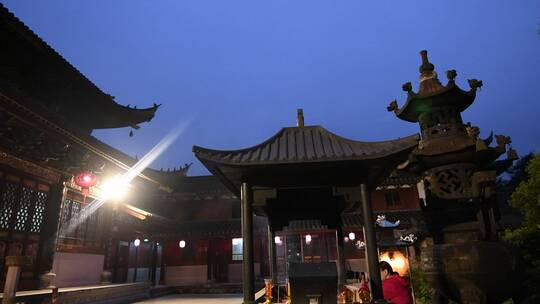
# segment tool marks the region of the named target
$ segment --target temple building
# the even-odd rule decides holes
[[[189,176],[178,179],[171,193],[158,193],[153,197],[147,197],[134,205],[157,214],[166,214],[169,218],[178,222],[173,229],[165,229],[155,234],[148,235],[150,239],[162,240],[163,247],[162,262],[163,270],[162,282],[168,285],[192,287],[211,283],[220,286],[229,283],[232,291],[238,291],[242,278],[242,237],[240,213],[240,200],[213,176]],[[297,220],[291,222],[285,229],[276,233],[273,240],[276,245],[278,275],[281,282],[285,281],[289,262],[324,262],[336,260],[336,232],[318,220]],[[374,211],[379,215],[385,215],[389,222],[401,221],[398,229],[379,231],[380,238],[389,240],[397,238],[408,230],[421,230],[424,220],[421,214],[422,201],[417,176],[396,176],[389,178],[379,187],[372,192]],[[364,240],[361,213],[348,213],[343,216],[346,268],[350,275],[354,273],[367,272],[364,249],[362,244]],[[268,259],[268,243],[267,218],[262,216],[254,216],[254,264],[256,280],[260,282],[271,275]],[[398,248],[387,248],[391,251]]]
[[[155,104],[149,108],[139,109],[121,105],[109,94],[103,92],[5,8],[0,6],[0,29],[3,45],[0,58],[0,263],[3,285],[7,271],[6,256],[25,256],[27,260],[22,270],[18,290],[37,289],[51,283],[51,274],[55,275],[54,284],[59,287],[97,284],[103,281],[119,283],[150,280],[159,283],[187,286],[210,282],[239,284],[242,280],[242,248],[239,198],[213,176],[186,177],[189,164],[174,170],[155,170],[148,168],[139,173],[131,183],[133,187],[124,205],[107,203],[93,210],[91,204],[102,199],[107,181],[129,170],[138,161],[91,136],[92,130],[129,127],[136,129],[143,123],[152,120],[159,106]],[[276,235],[279,276],[285,276],[288,262],[294,260],[313,262],[335,260],[335,238],[325,224],[315,221],[297,221]],[[405,221],[407,228],[411,223],[401,213],[419,213],[420,201],[416,185],[417,177],[393,177],[373,192],[375,211],[387,214],[389,219]],[[346,242],[347,269],[351,271],[365,271],[363,250],[357,245],[363,238],[360,215],[350,214],[343,218],[347,236],[355,235]],[[255,217],[256,233],[255,267],[258,281],[269,275],[267,221],[264,217]],[[312,240],[305,242],[307,234]]]
[[[5,257],[10,256],[25,256],[27,260],[22,270],[18,290],[25,290],[48,286],[54,273],[54,283],[57,287],[91,285],[106,281],[117,283],[144,281],[180,286],[214,283],[240,284],[242,280],[243,247],[239,193],[215,176],[187,176],[189,164],[174,170],[143,169],[133,180],[131,193],[121,205],[108,203],[93,209],[91,203],[103,199],[108,181],[134,166],[139,161],[91,136],[92,130],[129,127],[136,129],[143,123],[152,120],[159,106],[155,104],[148,108],[138,109],[121,105],[109,94],[103,92],[12,14],[3,5],[0,9],[0,29],[3,45],[0,58],[0,260],[3,285],[6,276]],[[325,221],[297,219],[283,225],[273,238],[276,246],[276,275],[283,281],[291,262],[324,262],[337,260],[335,231]],[[408,229],[422,226],[423,220],[420,215],[423,193],[418,187],[418,177],[400,173],[388,178],[371,193],[376,214],[385,214],[390,221],[401,221],[400,231],[378,231],[379,235],[391,239]],[[350,212],[343,214],[345,270],[352,273],[366,272],[362,220],[360,213]],[[265,216],[255,216],[254,270],[258,281],[271,275],[269,260],[268,221]],[[333,136],[322,129],[313,129],[324,135]]]
[[[94,213],[83,215],[89,203],[101,197],[100,188],[107,179],[128,170],[137,160],[105,144],[91,135],[92,130],[124,127],[139,128],[139,124],[152,120],[158,108],[155,104],[149,108],[137,109],[121,105],[110,95],[102,91],[4,7],[0,5],[0,36],[2,47],[0,51],[0,271],[3,287],[6,273],[5,263],[7,256],[26,256],[19,283],[19,290],[39,288],[40,276],[45,282],[56,272],[56,282],[61,286],[92,284],[99,283],[103,268],[107,266],[106,251],[114,251],[112,241],[119,243],[121,239],[132,240],[140,221],[135,216],[141,216],[140,211],[126,206],[113,207],[119,210],[115,220],[112,216],[111,205],[103,206]],[[132,183],[147,189],[159,189],[162,184],[141,172]],[[114,219],[118,224],[113,234],[108,228]],[[75,219],[81,221],[72,227],[68,227]]]
[[[369,276],[374,300],[383,298],[378,259],[388,260],[402,276],[410,277],[414,270],[408,262],[420,254],[430,272],[427,276],[436,287],[439,299],[507,299],[511,291],[498,291],[506,278],[476,260],[480,254],[487,259],[505,261],[503,268],[513,275],[517,273],[510,254],[497,240],[499,230],[497,209],[492,187],[496,177],[509,167],[517,157],[508,136],[495,135],[496,147],[489,147],[494,138],[479,139],[479,129],[462,121],[461,113],[473,103],[482,81],[469,79],[471,91],[462,91],[454,82],[457,72],[447,71],[448,83],[442,86],[426,51],[422,51],[420,90],[415,94],[410,83],[403,85],[408,101],[400,108],[395,100],[388,108],[401,120],[419,123],[421,133],[386,141],[366,142],[341,137],[318,125],[304,125],[303,111],[298,109],[296,126],[284,127],[264,142],[239,150],[217,150],[193,146],[194,155],[212,175],[188,176],[190,164],[167,170],[139,168],[140,160],[116,149],[92,136],[92,131],[98,129],[131,128],[129,136],[144,123],[152,120],[160,106],[156,104],[140,109],[122,105],[95,85],[0,3],[0,180],[0,279],[3,286],[15,276],[8,277],[8,266],[22,267],[16,290],[138,282],[148,292],[150,285],[169,285],[183,292],[198,291],[243,292],[244,303],[254,303],[256,293],[266,279],[279,286],[303,272],[316,274],[318,267],[324,264],[332,280],[328,286],[317,280],[315,288],[332,290],[323,296],[332,300],[349,279],[365,274]],[[490,285],[475,287],[478,273],[490,273]],[[293,283],[293,302],[305,301],[302,289]],[[473,272],[457,267],[464,260]],[[507,159],[497,160],[506,151]],[[438,256],[445,256],[440,266]]]

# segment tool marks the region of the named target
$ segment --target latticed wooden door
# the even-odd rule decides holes
[[[7,269],[5,269],[5,257],[12,255],[23,255],[29,257],[29,263],[23,266],[21,277],[21,288],[24,288],[25,281],[37,278],[37,264],[40,240],[40,234],[42,227],[50,186],[28,178],[23,178],[19,176],[0,171],[0,266],[3,283]]]

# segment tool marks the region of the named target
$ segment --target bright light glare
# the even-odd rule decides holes
[[[281,245],[282,244],[282,240],[280,236],[275,236],[274,240],[275,244]]]
[[[310,234],[306,234],[308,235],[305,235],[305,240],[308,245],[312,240],[312,236]]]
[[[134,240],[134,246],[137,247],[139,246],[141,241],[140,242],[140,238],[139,240],[138,238]]]
[[[400,276],[403,276],[407,275],[409,269],[409,265],[407,257],[404,256],[401,252],[397,251],[392,251],[394,252],[383,252],[380,256],[380,260],[388,262],[392,267],[392,269],[400,274]]]
[[[182,239],[179,243],[179,247],[181,248],[185,248],[186,244],[187,243],[183,240]]]
[[[349,235],[348,234],[350,240],[353,241],[355,240],[355,233],[354,232],[350,232]]]
[[[101,191],[102,200],[106,201],[113,200],[117,201],[123,199],[126,195],[130,185],[128,180],[126,180],[125,176],[117,175],[105,181],[100,187]]]
[[[192,119],[188,119],[173,129],[162,139],[143,157],[131,168],[123,175],[116,177],[100,186],[101,191],[106,195],[100,199],[94,200],[81,210],[78,216],[71,219],[68,225],[64,225],[59,233],[63,236],[66,236],[73,232],[80,224],[85,222],[86,218],[91,215],[101,207],[107,200],[111,199],[120,200],[127,192],[130,182],[136,177],[160,155],[180,136],[191,122]]]

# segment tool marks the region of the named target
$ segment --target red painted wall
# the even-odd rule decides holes
[[[183,249],[179,247],[179,241],[173,241],[167,242],[164,246],[164,261],[167,266],[174,266],[197,265],[207,265],[207,259],[208,239],[191,239],[187,238],[182,240],[186,241],[186,245]]]
[[[416,186],[412,186],[409,188],[383,189],[373,191],[372,194],[373,210],[376,212],[393,211],[403,210],[420,209],[420,203],[418,193]],[[386,202],[385,196],[385,192],[389,191],[398,191],[400,199],[400,204],[395,206],[388,206]]]
[[[232,206],[233,202],[226,200],[204,200],[197,203],[197,210],[193,214],[193,220],[211,220],[228,219],[232,218]]]

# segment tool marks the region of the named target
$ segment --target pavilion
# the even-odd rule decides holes
[[[389,141],[373,142],[362,142],[344,138],[334,134],[320,126],[304,126],[302,110],[298,110],[297,126],[284,128],[267,140],[253,147],[237,150],[225,151],[213,150],[195,146],[193,150],[197,158],[233,193],[241,197],[241,211],[243,246],[243,281],[244,303],[254,303],[253,236],[253,215],[259,215],[268,217],[269,254],[272,278],[276,280],[275,246],[273,239],[275,231],[281,230],[292,220],[318,219],[331,229],[336,229],[338,286],[344,284],[345,270],[343,251],[343,235],[341,217],[342,213],[359,210],[361,205],[364,223],[372,223],[365,225],[367,259],[374,299],[382,299],[382,289],[378,264],[378,256],[376,242],[370,195],[370,190],[378,185],[401,163],[407,160],[408,155],[417,145],[420,136],[414,135]]]

